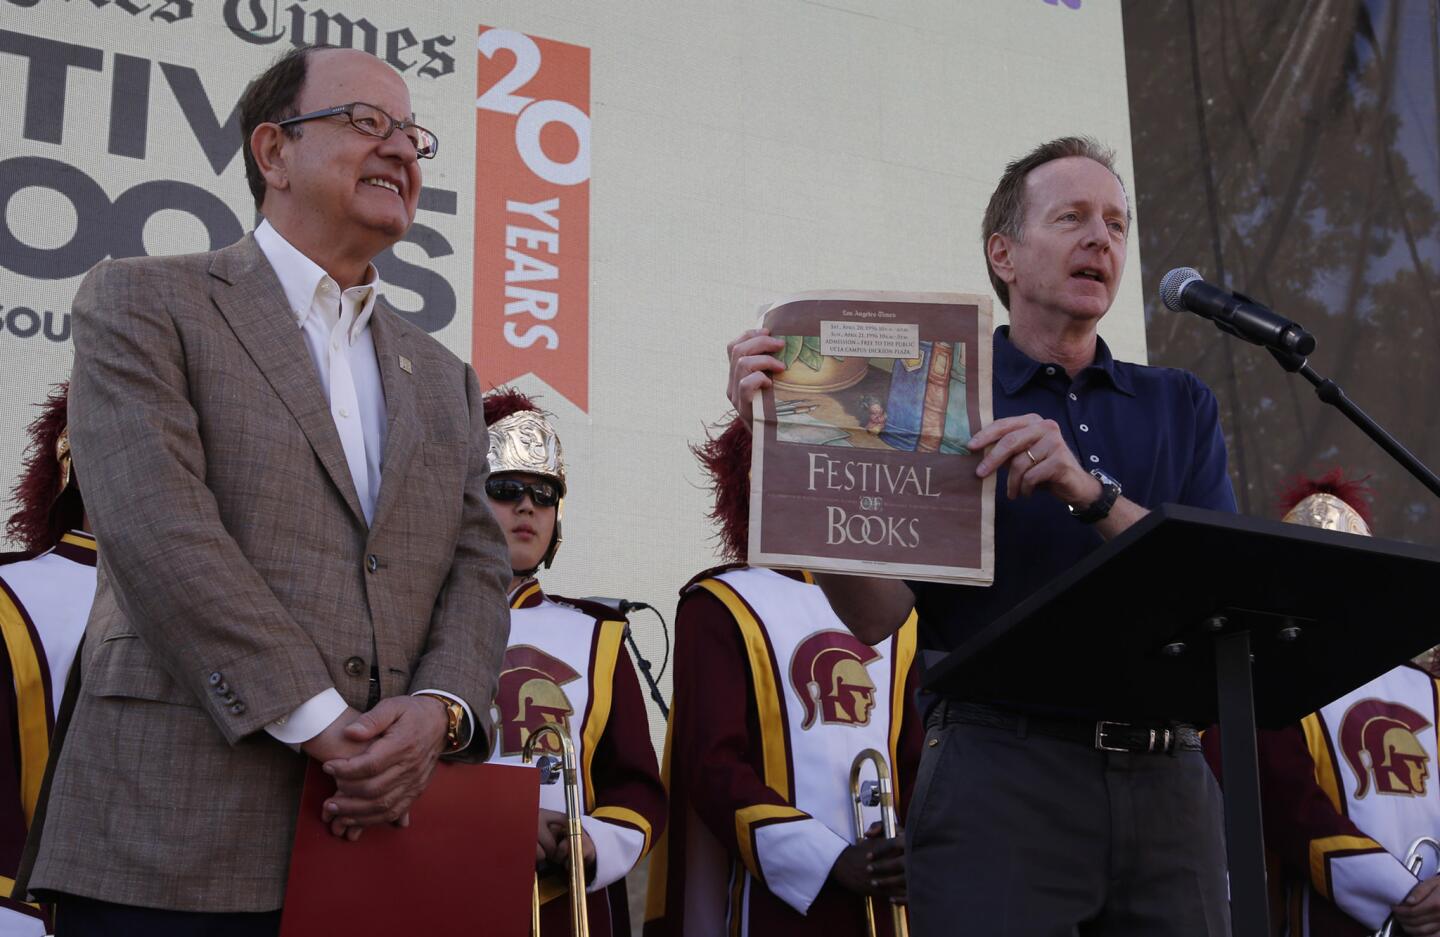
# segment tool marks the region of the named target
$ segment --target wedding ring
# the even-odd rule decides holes
[[[1038,464],[1039,460],[1027,447],[1026,454],[1031,460],[1033,465]]]

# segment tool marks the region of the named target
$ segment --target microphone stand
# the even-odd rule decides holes
[[[1299,374],[1312,384],[1321,401],[1335,407],[1435,495],[1440,496],[1440,478],[1349,398],[1341,387],[1332,380],[1321,376],[1310,367],[1305,357],[1289,352],[1266,347],[1286,371]]]
[[[627,617],[624,630],[624,638],[649,689],[651,698],[668,721],[669,709],[665,702],[657,681],[652,672],[652,664],[642,654],[634,638]],[[646,609],[657,611],[646,603],[622,600],[621,614],[636,609]]]

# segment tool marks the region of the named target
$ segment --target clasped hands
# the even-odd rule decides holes
[[[322,818],[327,821],[333,834],[353,841],[359,838],[364,828],[389,822],[402,827],[409,825],[409,809],[426,787],[445,743],[447,724],[445,705],[437,698],[422,696],[396,696],[381,700],[373,709],[363,714],[349,707],[322,732],[302,745],[302,751],[322,764],[323,770],[335,780],[337,790],[322,806]]]

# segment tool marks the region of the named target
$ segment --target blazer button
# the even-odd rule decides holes
[[[217,686],[223,681],[223,675],[217,671],[209,674],[208,681],[212,687]]]
[[[238,716],[245,714],[247,707],[243,702],[235,702],[230,707],[231,713]]]
[[[226,694],[229,690],[228,684],[222,680],[213,687],[215,692],[220,695]]]
[[[356,656],[347,659],[344,664],[344,668],[347,674],[354,676],[361,676],[365,671],[365,661],[361,658]]]
[[[366,560],[366,567],[369,572],[373,573],[377,571],[379,564],[378,557],[374,554],[369,554]]]

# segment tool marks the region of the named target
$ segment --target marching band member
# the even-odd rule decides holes
[[[882,933],[890,933],[887,899],[904,900],[903,837],[885,840],[871,823],[865,841],[855,844],[849,771],[857,754],[868,747],[885,754],[902,810],[915,780],[923,729],[913,703],[915,620],[873,649],[861,642],[840,622],[809,575],[746,566],[750,449],[749,432],[737,421],[696,451],[712,480],[720,542],[731,563],[699,574],[683,588],[677,614],[673,704],[664,755],[671,819],[650,864],[645,931],[647,937],[787,934],[844,937],[866,933],[863,895],[876,896],[876,921]]]
[[[561,512],[567,484],[560,440],[543,414],[520,392],[503,388],[484,397],[484,411],[490,437],[486,493],[509,546],[512,568],[510,587],[511,629],[493,708],[498,735],[491,762],[520,765],[522,749],[530,733],[546,722],[558,723],[571,739],[581,771],[583,854],[589,884],[586,904],[593,937],[629,937],[630,929],[625,876],[650,849],[665,823],[665,792],[658,773],[643,699],[636,675],[621,642],[628,622],[604,605],[546,595],[534,576],[541,567],[549,567],[561,542]],[[541,923],[544,934],[569,933],[569,897],[565,868],[572,848],[565,833],[565,795],[562,783],[542,786],[536,856],[540,871]],[[536,754],[560,754],[552,736],[536,744]]]
[[[78,481],[72,470],[66,420],[67,388],[62,384],[44,403],[41,415],[28,427],[31,443],[13,499],[19,508],[8,520],[7,533],[25,552],[0,558],[0,634],[5,651],[0,660],[0,749],[18,756],[0,776],[0,936],[16,937],[47,934],[45,915],[39,906],[9,897],[37,800],[68,672],[82,637],[94,595],[96,579],[96,542],[88,532]]]
[[[1283,900],[1281,932],[1289,937],[1357,937],[1374,933],[1391,914],[1410,936],[1440,934],[1440,878],[1434,878],[1438,854],[1425,848],[1419,882],[1406,867],[1406,856],[1418,836],[1440,837],[1440,794],[1434,782],[1440,688],[1434,674],[1408,661],[1283,729],[1261,733],[1259,749],[1265,837],[1272,863],[1280,863]],[[1318,479],[1298,479],[1281,497],[1286,521],[1370,536],[1367,487],[1335,470]],[[1215,765],[1219,733],[1206,732],[1206,753]]]

